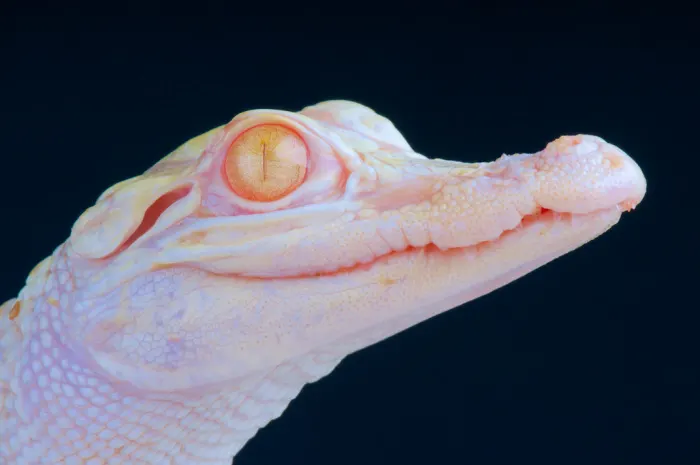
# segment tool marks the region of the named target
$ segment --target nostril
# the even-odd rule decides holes
[[[573,152],[577,155],[584,155],[592,153],[598,150],[598,144],[591,140],[582,140],[574,147]]]
[[[625,161],[622,155],[610,152],[603,152],[603,159],[607,161],[612,169],[620,169],[625,165]]]
[[[597,151],[599,148],[599,140],[590,136],[582,135],[578,135],[574,136],[562,136],[555,140],[549,143],[545,149],[545,152],[549,152],[556,155],[585,155]]]

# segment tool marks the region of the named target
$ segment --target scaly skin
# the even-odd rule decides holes
[[[0,464],[226,464],[260,428],[279,415],[305,385],[329,373],[345,356],[447,310],[496,289],[595,238],[617,222],[621,211],[633,208],[643,198],[647,182],[637,165],[621,150],[594,136],[561,137],[539,153],[504,156],[493,162],[469,164],[427,158],[415,153],[389,121],[359,104],[333,100],[294,113],[261,109],[240,114],[228,124],[189,141],[142,175],[113,186],[77,220],[70,238],[33,270],[19,295],[0,308]],[[229,170],[223,168],[229,148],[234,142],[244,156],[259,139],[237,139],[246,129],[261,126],[266,132],[259,152],[285,158],[263,166],[265,181],[254,181],[256,165],[242,158]],[[293,165],[307,154],[306,165]]]

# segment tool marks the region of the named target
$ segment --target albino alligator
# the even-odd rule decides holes
[[[645,195],[646,181],[638,166],[621,150],[597,137],[585,135],[560,137],[539,153],[504,156],[491,163],[464,163],[428,158],[414,152],[390,121],[360,104],[329,100],[296,113],[261,109],[238,114],[231,122],[187,142],[143,174],[110,187],[75,223],[69,239],[33,269],[18,297],[0,306],[0,464],[226,464],[266,423],[279,416],[304,385],[328,374],[344,357],[440,313],[492,291],[595,238],[617,222],[623,210],[633,209]]]

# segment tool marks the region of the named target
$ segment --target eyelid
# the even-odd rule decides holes
[[[240,115],[226,125],[204,153],[210,155],[202,158],[199,169],[206,173],[204,181],[203,203],[206,216],[233,216],[249,214],[261,214],[343,198],[346,183],[352,171],[349,166],[353,158],[359,158],[334,132],[313,120],[302,115],[275,111],[255,111],[245,115]],[[262,125],[277,125],[284,126],[298,135],[308,147],[308,153],[306,174],[303,182],[298,188],[287,195],[276,200],[265,202],[248,199],[235,192],[229,184],[225,171],[226,155],[228,150],[237,138],[247,130]]]

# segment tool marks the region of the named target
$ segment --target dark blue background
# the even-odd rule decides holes
[[[7,11],[0,34],[0,108],[1,300],[17,294],[28,271],[68,236],[72,223],[109,185],[142,172],[180,143],[252,108],[298,109],[322,100],[339,98],[360,101],[393,120],[416,150],[431,157],[484,162],[505,153],[536,151],[561,134],[593,133],[621,147],[637,160],[649,179],[645,202],[602,238],[494,293],[347,358],[332,375],[306,388],[281,417],[260,432],[237,457],[236,465],[513,464],[700,464],[700,392],[698,382],[698,180],[698,47],[694,21],[688,14],[638,6],[623,10],[523,9],[446,12],[442,17],[396,11],[368,18],[363,7],[346,5],[345,16],[320,17],[309,10],[295,17],[232,15],[193,3],[189,15],[164,17],[133,7],[143,16],[83,15],[78,11]]]

